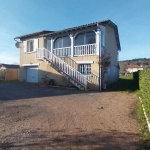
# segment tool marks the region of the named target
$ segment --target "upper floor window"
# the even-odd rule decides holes
[[[27,52],[31,52],[34,51],[34,40],[29,40],[31,41],[27,41]]]
[[[47,39],[45,39],[44,42],[44,47],[48,50],[50,51],[51,49],[51,40]]]
[[[88,32],[83,32],[78,34],[75,38],[75,45],[81,45],[92,44],[96,42],[96,37],[95,39],[96,36],[94,32],[92,31]]]
[[[60,37],[55,40],[54,45],[55,48],[70,47],[71,46],[71,42],[70,37],[66,36],[62,37]]]

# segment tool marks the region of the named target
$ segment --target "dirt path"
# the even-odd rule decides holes
[[[76,90],[71,90],[51,88],[44,88],[34,85],[10,84],[1,84],[0,87],[0,149],[25,150],[31,149],[34,150],[58,150],[78,150],[76,149],[86,150],[138,150],[138,141],[139,137],[138,132],[139,127],[137,122],[135,113],[136,97],[134,94],[129,94],[122,92],[110,92],[98,93],[92,92],[82,93]],[[16,92],[18,88],[19,92]]]

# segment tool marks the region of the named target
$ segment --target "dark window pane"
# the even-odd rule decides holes
[[[32,39],[31,41],[27,41],[27,52],[32,52],[34,49],[34,43]]]
[[[84,38],[85,34],[83,33],[79,34],[78,34],[75,39],[75,45],[84,45]]]
[[[62,48],[62,38],[57,38],[55,41],[55,45],[54,43],[55,48]]]
[[[49,40],[47,40],[46,46],[48,50],[51,50],[51,41]]]
[[[64,37],[63,38],[63,47],[70,47],[71,45],[71,41],[70,37],[66,37],[68,36]]]
[[[95,33],[93,32],[87,32],[86,35],[86,43],[84,44],[92,44],[96,42],[95,37]]]
[[[30,52],[34,51],[33,50],[33,42],[34,41],[30,42]]]

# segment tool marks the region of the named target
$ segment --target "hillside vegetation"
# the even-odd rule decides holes
[[[125,73],[127,68],[127,65],[136,65],[141,66],[141,65],[145,68],[143,69],[147,69],[150,68],[150,58],[138,58],[140,59],[135,59],[129,60],[119,61],[120,71],[120,73]]]

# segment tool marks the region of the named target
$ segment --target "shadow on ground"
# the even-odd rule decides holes
[[[23,99],[36,98],[44,97],[59,96],[75,94],[99,93],[99,91],[82,91],[78,89],[71,89],[51,87],[42,87],[36,84],[26,83],[1,83],[0,86],[0,101],[19,100]],[[115,83],[108,86],[106,91],[104,92],[119,91],[124,91],[133,92],[139,89],[138,84],[132,79],[120,79]]]
[[[4,140],[6,142],[0,143],[0,148],[3,149],[38,149],[42,150],[47,149],[59,149],[63,150],[70,149],[77,149],[88,150],[86,149],[95,150],[129,150],[136,149],[141,150],[139,149],[138,140],[132,138],[135,137],[135,133],[127,133],[119,132],[115,130],[109,132],[105,132],[98,129],[96,129],[88,133],[80,128],[78,128],[71,134],[67,134],[65,130],[44,131],[40,131],[40,129],[37,129],[37,131],[35,131],[27,129],[20,132],[5,137]]]
[[[70,89],[58,87],[45,87],[38,85],[40,84],[23,83],[1,83],[0,86],[0,101],[18,100],[20,100],[34,98],[46,97],[59,96],[75,94],[91,93],[91,92],[93,93],[94,91],[82,91],[78,89]]]
[[[133,92],[139,89],[138,83],[136,81],[132,79],[119,79],[117,82],[110,85],[108,87],[107,91],[122,91]]]

